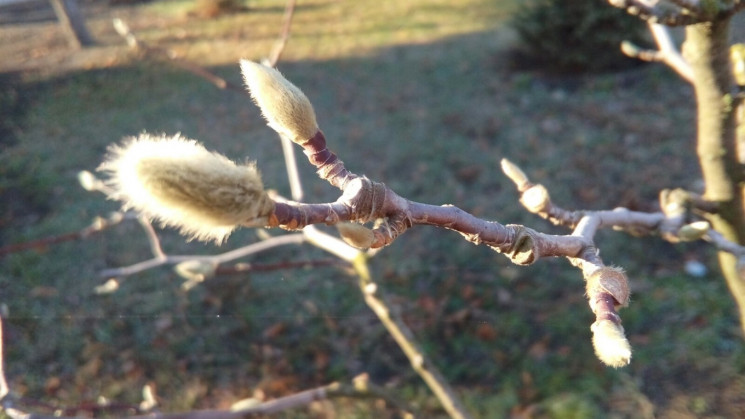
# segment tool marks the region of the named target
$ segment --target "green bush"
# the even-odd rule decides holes
[[[614,70],[629,67],[638,61],[625,57],[620,50],[620,44],[624,39],[637,43],[643,43],[646,32],[645,24],[637,18],[627,15],[624,11],[612,7],[602,0],[536,0],[525,5],[512,19],[511,26],[516,30],[521,42],[516,55],[520,65],[536,66],[551,72],[593,72]]]

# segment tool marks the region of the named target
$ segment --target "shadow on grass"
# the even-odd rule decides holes
[[[613,208],[652,209],[660,188],[694,185],[697,171],[693,153],[693,100],[690,90],[664,69],[650,67],[622,73],[572,79],[570,83],[507,70],[499,31],[455,37],[438,43],[387,48],[369,56],[336,60],[281,63],[280,70],[309,96],[331,145],[351,170],[384,182],[407,198],[435,204],[453,203],[483,218],[556,231],[520,209],[515,192],[497,168],[502,156],[520,163],[534,180],[545,183],[557,204],[571,208]],[[375,381],[394,385],[436,415],[404,357],[361,301],[354,279],[340,269],[326,268],[216,278],[187,293],[180,289],[181,280],[172,272],[159,269],[127,279],[114,295],[93,295],[101,268],[129,264],[148,257],[146,240],[136,225],[123,225],[88,240],[6,257],[0,268],[0,291],[8,308],[8,371],[12,387],[27,397],[70,404],[100,396],[137,403],[144,383],[157,383],[164,410],[226,405],[258,389],[271,397],[368,372]],[[601,411],[632,418],[648,398],[661,414],[731,415],[744,408],[737,396],[743,365],[742,343],[726,288],[715,272],[699,280],[683,276],[680,260],[694,254],[714,270],[712,255],[698,246],[672,246],[653,239],[633,239],[614,233],[601,234],[598,243],[607,262],[627,267],[636,292],[630,307],[622,311],[628,333],[637,351],[631,366],[618,372],[601,366],[592,353],[589,326],[592,320],[580,275],[559,260],[520,270],[488,249],[474,247],[450,232],[416,227],[375,258],[372,265],[439,367],[463,391],[473,411],[484,417],[532,409],[555,418],[567,410],[572,417],[592,417]],[[39,161],[41,165],[5,173],[6,179],[37,179],[38,170],[46,174],[44,185],[29,184],[51,209],[35,219],[14,218],[5,223],[4,240],[21,241],[77,229],[117,206],[81,189],[74,178],[79,170],[94,170],[109,144],[144,130],[185,134],[235,159],[255,158],[267,185],[289,195],[279,144],[246,96],[217,90],[204,81],[163,64],[143,63],[127,68],[80,73],[22,88],[29,93],[14,116],[15,140],[3,150],[3,159]],[[185,242],[170,231],[163,233],[168,252],[216,253],[256,240],[253,231],[241,230],[222,249]],[[300,162],[309,202],[336,200],[335,190],[317,180],[310,167]],[[326,257],[317,249],[301,247],[274,251],[254,258],[263,262]],[[213,70],[239,84],[238,65]],[[695,381],[685,377],[692,367],[697,373]]]

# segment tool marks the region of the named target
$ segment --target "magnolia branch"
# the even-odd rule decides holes
[[[460,402],[454,391],[442,375],[428,359],[417,343],[412,331],[408,328],[398,312],[390,308],[391,306],[386,299],[373,279],[368,269],[365,256],[361,254],[359,258],[353,264],[356,272],[359,277],[359,285],[366,303],[377,316],[410,361],[412,367],[432,390],[441,402],[444,408],[452,418],[461,419],[470,417],[465,408]]]
[[[460,417],[467,417],[457,397],[446,381],[420,350],[413,335],[399,316],[389,314],[391,310],[385,301],[370,294],[371,286],[364,287],[361,282],[362,291],[366,302],[392,335],[410,360],[416,371],[434,392],[446,410]],[[314,206],[291,202],[269,193],[275,206],[274,213],[266,215],[267,225],[278,224],[280,218],[287,221],[286,228],[295,230],[304,226],[302,233],[306,241],[337,256],[343,260],[353,263],[362,281],[372,283],[367,267],[365,254],[334,237],[317,229],[308,219],[324,212],[326,205]],[[311,162],[317,166],[322,177],[327,178],[341,179],[341,183],[331,183],[342,188],[356,177],[345,170],[343,164],[325,148],[325,139],[318,130],[316,142],[306,141],[304,151]],[[293,199],[302,200],[303,193],[292,143],[291,133],[278,130],[286,163]],[[296,0],[288,0],[284,16],[282,33],[269,58],[263,61],[270,67],[276,65],[288,38]],[[129,45],[151,53],[164,54],[170,58],[175,58],[171,52],[149,47],[139,42],[123,22],[114,20],[116,29],[127,41]],[[181,66],[195,74],[201,76],[221,88],[228,86],[228,82],[192,63],[181,62]],[[215,269],[213,263],[188,260],[176,267],[187,265],[196,271],[194,281],[201,281],[206,267],[207,273],[224,272],[225,269]],[[155,258],[149,263],[145,262],[139,266],[148,269],[168,260],[161,250],[151,226],[148,234]],[[198,228],[192,228],[185,231],[220,241],[225,233],[209,234]],[[106,272],[117,274],[135,272],[132,266]],[[338,223],[342,237],[351,227],[343,228],[346,224]],[[249,219],[245,224],[252,226],[259,225],[260,221]],[[339,222],[334,211],[325,213]],[[255,171],[248,169],[245,174],[254,177]],[[333,219],[326,219],[325,224],[334,224]],[[109,191],[109,196],[117,196],[115,192]],[[189,272],[181,272],[182,276],[189,276]],[[314,126],[314,120],[306,123]],[[284,211],[285,215],[276,216]],[[142,227],[150,226],[149,222]]]
[[[622,43],[621,48],[623,53],[630,57],[650,62],[661,62],[667,65],[675,71],[684,79],[690,83],[693,83],[693,74],[690,66],[675,46],[672,40],[668,29],[663,25],[657,23],[647,22],[649,28],[658,46],[658,50],[643,49],[627,41]]]

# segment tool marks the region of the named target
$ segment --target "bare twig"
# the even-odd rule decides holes
[[[108,269],[101,271],[99,276],[106,278],[117,277],[126,277],[156,267],[166,265],[172,265],[183,262],[190,261],[202,261],[212,263],[217,265],[283,245],[292,244],[299,244],[306,240],[303,234],[289,234],[278,236],[249,245],[224,253],[211,256],[199,255],[168,255],[162,254],[151,259],[127,266],[118,268]]]
[[[85,239],[91,236],[115,225],[119,223],[126,217],[121,213],[115,212],[109,218],[95,217],[92,223],[88,226],[78,231],[59,235],[46,237],[36,240],[4,246],[0,247],[0,257],[13,253],[29,250],[42,250],[52,245],[70,241]]]
[[[134,49],[140,51],[147,56],[155,58],[166,59],[170,62],[179,67],[208,81],[219,89],[245,93],[245,89],[241,86],[230,82],[199,65],[189,61],[178,58],[177,54],[171,50],[158,47],[152,46],[137,38],[131,31],[128,25],[122,19],[116,18],[113,21],[113,25],[118,34],[124,38],[129,46]]]
[[[215,275],[222,275],[239,274],[247,272],[259,272],[272,271],[284,269],[292,269],[327,266],[347,266],[344,262],[334,258],[327,259],[298,261],[289,261],[267,264],[245,263],[238,263],[232,266],[220,266],[215,269]]]
[[[372,278],[367,265],[367,257],[361,253],[354,262],[354,267],[359,279],[359,285],[367,304],[377,316],[388,332],[392,336],[409,360],[412,367],[426,383],[452,418],[469,418],[470,416],[454,391],[439,371],[428,359],[417,343],[413,334],[403,321],[396,310],[392,310],[390,305],[382,295],[377,283]]]
[[[275,67],[277,64],[286,46],[290,33],[292,21],[296,4],[296,0],[288,0],[283,17],[282,29],[280,35],[271,52],[270,56],[266,59],[266,64],[271,67]]]
[[[2,315],[0,315],[0,402],[8,395],[9,389],[5,375],[4,364],[4,347],[3,324]]]
[[[223,410],[216,409],[200,410],[178,413],[165,413],[155,412],[124,417],[127,419],[234,419],[272,414],[307,406],[315,401],[342,398],[381,399],[400,410],[403,417],[409,418],[413,417],[411,413],[412,409],[407,406],[396,397],[378,386],[371,384],[365,375],[354,378],[352,384],[334,383],[271,400],[264,402],[256,400],[248,400],[244,403],[238,402],[231,409]],[[15,407],[5,407],[4,412],[14,419],[50,419],[54,418],[73,419],[73,417],[56,414],[52,415],[29,413]]]
[[[693,80],[693,75],[690,66],[675,46],[672,40],[668,29],[663,25],[657,23],[647,22],[649,28],[658,46],[658,50],[643,49],[629,42],[622,43],[622,51],[630,57],[639,59],[644,61],[665,63],[680,75],[680,76],[691,84]]]

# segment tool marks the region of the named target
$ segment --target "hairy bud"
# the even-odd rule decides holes
[[[629,343],[624,334],[623,327],[609,320],[601,320],[594,323],[591,327],[593,334],[593,345],[597,356],[605,364],[615,368],[623,367],[629,364],[631,357],[631,348]]]
[[[125,208],[132,208],[158,220],[164,225],[178,227],[181,233],[200,240],[213,240],[219,244],[239,225],[269,216],[275,206],[264,190],[260,176],[254,164],[238,165],[221,155],[207,150],[197,142],[177,135],[173,137],[156,137],[142,133],[139,137],[126,140],[123,144],[110,146],[107,157],[98,170],[107,172],[110,177],[107,183],[113,190],[110,197],[122,201]]]
[[[247,60],[241,60],[240,64],[246,85],[252,97],[261,110],[270,127],[282,135],[296,143],[303,144],[313,137],[319,129],[317,124],[314,110],[309,100],[301,90],[287,80],[275,69]]]
[[[500,162],[501,167],[503,172],[509,179],[513,181],[520,192],[522,192],[528,188],[531,184],[527,176],[518,166],[507,159],[503,158]]]

